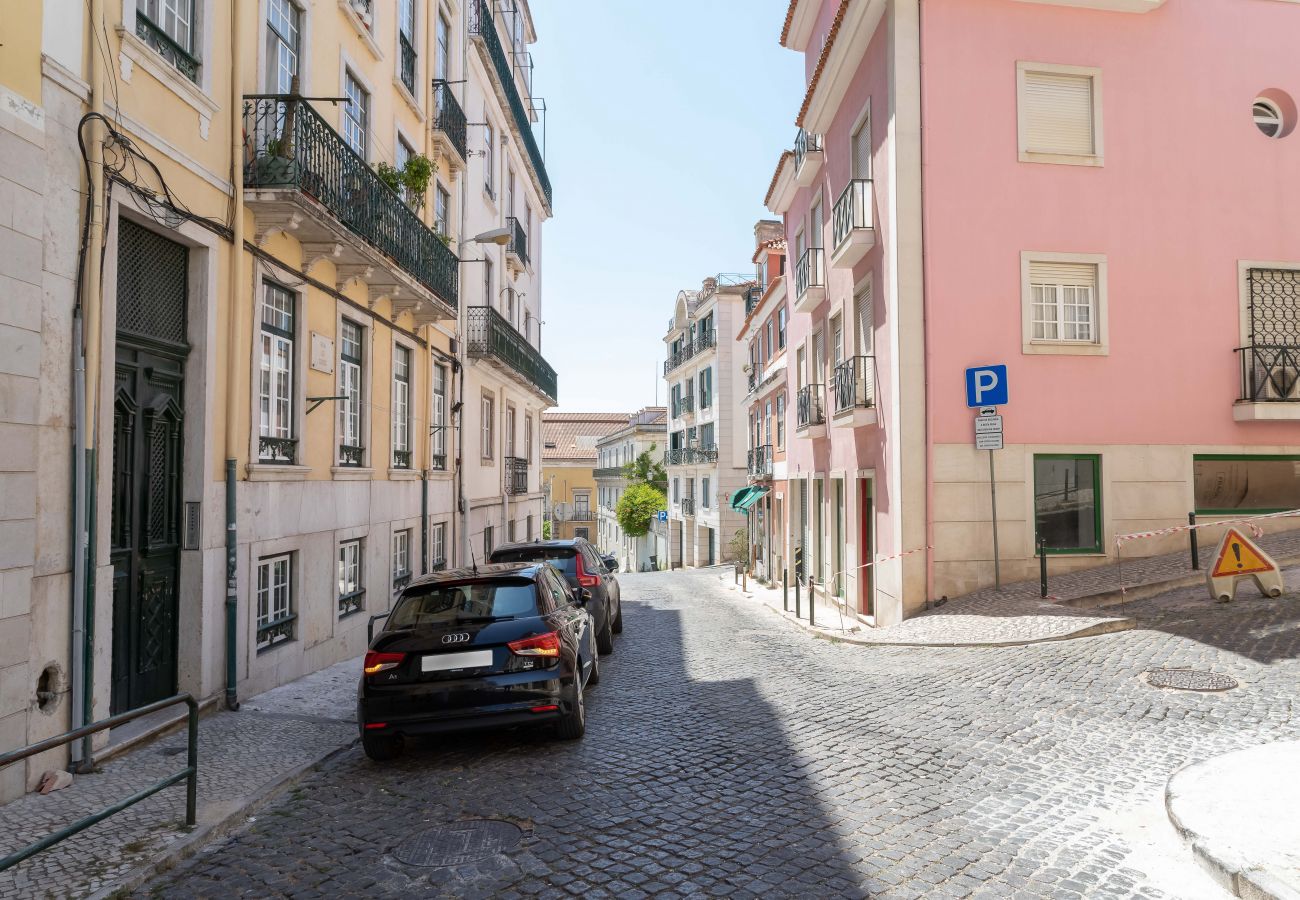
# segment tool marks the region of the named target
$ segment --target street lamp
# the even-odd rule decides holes
[[[486,244],[492,244],[500,246],[504,246],[510,243],[512,237],[510,228],[503,227],[483,232],[471,239],[471,243]]]

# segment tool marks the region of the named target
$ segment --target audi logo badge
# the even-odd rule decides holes
[[[449,634],[442,636],[441,640],[443,644],[451,644],[464,643],[470,641],[470,635],[467,633],[458,633],[454,634]]]

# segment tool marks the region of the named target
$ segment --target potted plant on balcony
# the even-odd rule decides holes
[[[299,170],[293,146],[297,108],[297,100],[289,99],[281,106],[280,100],[258,101],[267,105],[258,110],[257,133],[270,135],[253,161],[253,183],[259,185],[283,185],[296,183]],[[295,76],[293,90],[297,90],[297,80]]]
[[[401,169],[381,161],[375,167],[375,171],[380,180],[394,192],[402,196],[409,205],[417,209],[422,207],[433,172],[433,163],[422,154],[410,157]]]

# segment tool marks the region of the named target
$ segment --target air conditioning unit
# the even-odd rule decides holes
[[[1278,365],[1268,366],[1256,365],[1254,373],[1257,398],[1263,400],[1300,400],[1300,368],[1290,365]]]

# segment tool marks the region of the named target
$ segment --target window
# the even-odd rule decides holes
[[[403,85],[413,94],[415,90],[416,78],[416,67],[418,55],[415,49],[415,35],[416,17],[414,0],[399,0],[399,52],[398,56],[399,74]]]
[[[137,0],[137,34],[182,74],[190,80],[197,82],[199,62],[195,55],[196,0]]]
[[[822,196],[819,191],[811,206],[808,240],[808,248],[822,248],[823,218]]]
[[[512,167],[507,164],[506,195],[506,215],[513,218],[515,214],[515,175]]]
[[[778,341],[777,345],[778,349],[784,349],[786,342],[787,309],[783,306],[778,311],[777,319],[778,325]]]
[[[1250,456],[1209,454],[1193,456],[1193,469],[1195,505],[1197,514],[1269,513],[1300,508],[1300,455],[1264,455]]]
[[[710,508],[710,477],[704,476],[701,483],[701,507],[705,509]]]
[[[1105,256],[1089,254],[1049,254],[1023,253],[1022,257],[1023,353],[1070,353],[1103,354],[1107,352],[1106,327]]]
[[[392,559],[392,580],[394,592],[399,590],[409,582],[411,574],[410,563],[410,550],[412,533],[410,529],[404,529],[393,532]]]
[[[673,502],[677,502],[680,498],[680,491],[679,478],[674,477],[672,481],[672,498]]]
[[[701,371],[699,378],[699,385],[700,409],[706,409],[712,406],[713,389],[712,366]]]
[[[485,561],[490,558],[491,553],[495,545],[493,533],[493,526],[489,525],[483,529],[483,557]]]
[[[516,414],[514,406],[507,406],[505,417],[504,454],[505,457],[513,458],[515,455]]]
[[[484,190],[494,201],[496,197],[495,188],[495,132],[485,109],[484,114],[484,127],[485,147],[483,155],[484,175]]]
[[[484,298],[484,306],[494,306],[494,278],[493,263],[491,259],[485,257],[483,263],[484,278],[483,282]]]
[[[1034,456],[1034,486],[1036,539],[1044,542],[1047,550],[1054,553],[1102,553],[1100,494],[1100,457],[1095,455],[1049,455]]]
[[[526,518],[525,541],[533,541],[533,517],[530,513]]]
[[[362,438],[362,403],[363,327],[349,320],[343,319],[341,329],[338,394],[346,399],[337,401],[340,421],[340,465],[362,466],[364,448]]]
[[[486,395],[481,398],[481,459],[490,460],[494,458],[494,402],[492,398]]]
[[[437,58],[435,62],[435,79],[443,81],[450,81],[450,26],[444,13],[439,10],[436,29],[436,48]]]
[[[403,137],[398,135],[394,163],[397,170],[403,170],[411,158],[416,155],[415,151]],[[403,184],[398,190],[407,206],[418,207],[422,205],[424,198],[412,192]]]
[[[438,523],[431,526],[430,532],[431,536],[431,569],[435,570],[445,567],[446,563],[445,540],[445,524]]]
[[[1259,130],[1266,136],[1272,138],[1284,136],[1285,122],[1279,107],[1274,101],[1263,98],[1257,98],[1253,104],[1252,110],[1253,120]]]
[[[775,339],[774,330],[775,324],[773,320],[769,319],[765,327],[766,338],[767,354],[769,358],[775,354],[778,348]]]
[[[267,72],[268,90],[273,93],[286,94],[292,91],[294,77],[298,75],[301,31],[301,12],[292,0],[268,0],[267,59]]]
[[[591,519],[590,510],[590,494],[586,491],[575,491],[573,496],[574,504],[574,518],[579,521],[585,521]]]
[[[533,458],[533,421],[531,415],[526,414],[524,421],[524,446],[525,458],[531,462]]]
[[[363,608],[364,592],[362,577],[362,544],[360,540],[352,540],[340,543],[339,547],[337,572],[338,582],[338,606],[340,619]]]
[[[854,298],[855,310],[855,330],[854,335],[855,355],[862,356],[872,356],[874,321],[872,282],[869,281],[863,288],[856,293]]]
[[[293,613],[291,576],[292,554],[282,554],[259,559],[257,569],[257,626],[256,647],[260,651],[293,639],[295,617]]]
[[[871,178],[871,145],[869,116],[864,116],[861,123],[851,136],[851,178],[863,180]]]
[[[1019,161],[1091,165],[1100,165],[1102,160],[1101,97],[1101,72],[1096,69],[1022,62],[1017,64]]]
[[[394,354],[392,400],[392,420],[393,468],[411,469],[411,450],[410,393],[411,349],[396,345]]]
[[[770,399],[765,403],[764,412],[764,433],[763,446],[769,446],[772,441],[772,425],[773,407]]]
[[[785,442],[785,396],[784,393],[777,395],[776,404],[776,422],[777,448],[784,448]]]
[[[431,469],[446,470],[446,456],[447,434],[446,420],[447,416],[447,367],[439,364],[434,366],[432,392],[433,405],[432,412],[432,424],[430,440],[431,448]]]
[[[439,182],[435,190],[434,226],[437,233],[444,238],[450,238],[449,216],[450,194]]]
[[[713,423],[706,423],[700,427],[700,445],[702,449],[709,449],[715,447],[715,432]]]
[[[260,424],[259,459],[264,462],[293,464],[296,457],[293,436],[294,324],[295,296],[282,287],[269,281],[264,283],[262,314],[259,402]]]
[[[575,538],[580,538],[586,540],[590,540],[589,527],[575,527],[574,532]]]
[[[350,70],[345,73],[345,92],[348,102],[343,105],[343,137],[346,144],[364,159],[368,158],[367,151],[369,113],[369,95]]]

